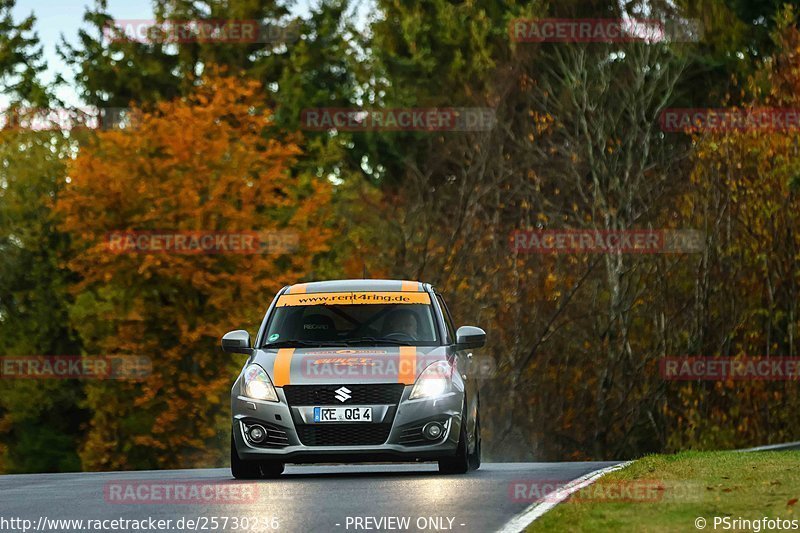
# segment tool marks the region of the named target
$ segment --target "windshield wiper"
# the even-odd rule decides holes
[[[362,337],[354,339],[345,339],[326,341],[287,340],[266,344],[262,345],[262,349],[301,347],[324,347],[347,346],[359,344],[376,344],[374,345],[386,344],[404,346],[412,346],[414,345],[406,341],[402,341],[391,339],[380,339],[373,337]]]
[[[414,346],[407,341],[403,341],[391,339],[380,338],[380,339],[373,337],[360,337],[362,338],[350,339],[346,339],[339,341],[347,345],[368,343],[373,344],[388,344],[406,346]]]

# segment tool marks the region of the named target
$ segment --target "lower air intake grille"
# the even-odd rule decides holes
[[[310,446],[341,446],[364,445],[379,445],[385,443],[391,430],[391,424],[377,423],[342,424],[323,425],[319,424],[311,425],[297,425],[298,436],[303,445]]]

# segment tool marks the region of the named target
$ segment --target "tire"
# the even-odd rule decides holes
[[[480,417],[479,412],[476,417],[475,440],[475,449],[473,453],[469,454],[469,466],[470,470],[479,470],[481,463],[481,445],[480,422]]]
[[[280,462],[272,461],[262,461],[260,464],[261,467],[262,477],[270,479],[279,477],[283,472],[285,467],[284,463]]]
[[[233,435],[231,433],[231,472],[234,478],[239,479],[249,479],[276,478],[280,476],[284,470],[284,463],[273,461],[247,461],[240,459],[236,450]]]
[[[236,450],[233,434],[231,434],[230,459],[231,473],[235,479],[261,479],[261,474],[259,462],[255,461],[245,461],[240,459]]]
[[[438,464],[439,472],[443,474],[464,474],[468,472],[470,467],[469,456],[467,450],[466,419],[462,417],[462,421],[459,436],[459,441],[455,456],[439,459]],[[467,411],[461,411],[465,413]]]

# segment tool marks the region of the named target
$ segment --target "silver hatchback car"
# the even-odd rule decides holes
[[[485,345],[485,331],[466,325],[456,331],[442,296],[427,283],[393,280],[340,280],[299,284],[282,288],[269,307],[253,344],[246,330],[229,331],[222,339],[222,349],[229,353],[243,353],[249,356],[232,389],[231,471],[235,478],[249,479],[280,476],[286,463],[385,461],[438,461],[440,473],[465,473],[480,466],[481,442],[477,379],[469,375],[472,350]]]

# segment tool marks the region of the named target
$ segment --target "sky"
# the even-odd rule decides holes
[[[36,30],[42,43],[46,61],[48,65],[48,73],[44,77],[45,81],[51,81],[57,72],[61,72],[67,80],[72,81],[72,76],[68,68],[56,53],[56,45],[60,42],[62,34],[70,44],[77,42],[78,29],[83,25],[83,16],[87,7],[94,4],[93,0],[17,0],[13,15],[16,22],[33,13],[37,19]],[[109,11],[115,19],[147,19],[152,18],[151,0],[108,0]],[[70,105],[80,105],[80,99],[71,87],[63,87],[56,94]]]
[[[59,71],[68,82],[74,80],[71,71],[57,55],[56,48],[63,35],[67,41],[73,44],[77,42],[78,30],[84,25],[83,18],[87,6],[94,6],[94,0],[18,0],[13,13],[16,22],[32,13],[37,17],[36,30],[42,43],[48,70],[44,80],[50,82]],[[151,19],[153,15],[152,0],[108,0],[108,12],[116,19]],[[68,105],[81,106],[80,99],[74,90],[72,84],[68,83],[67,87],[60,88],[57,94]],[[297,0],[293,13],[302,16],[308,14],[310,6],[314,0]],[[7,104],[3,100],[3,95],[0,95],[0,105]]]

